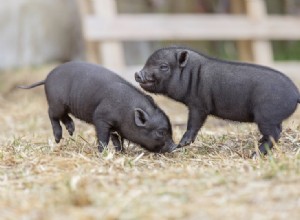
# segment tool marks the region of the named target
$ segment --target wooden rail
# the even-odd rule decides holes
[[[273,59],[273,52],[270,40],[300,40],[300,21],[299,17],[291,16],[269,16],[266,11],[266,6],[264,0],[232,0],[234,4],[245,4],[246,8],[246,14],[221,15],[193,14],[178,14],[174,15],[164,14],[140,14],[136,15],[122,14],[117,14],[115,0],[79,0],[82,8],[87,8],[87,3],[93,12],[84,12],[82,18],[84,36],[88,44],[95,43],[98,45],[95,54],[95,47],[88,46],[88,53],[93,55],[91,60],[99,61],[107,67],[120,70],[124,68],[124,63],[123,49],[120,42],[125,41],[173,40],[234,40],[238,42],[238,47],[241,59],[245,59],[257,63],[276,67],[285,72],[286,70],[294,72],[300,71],[300,63],[279,62],[277,66]]]
[[[288,40],[295,40],[300,39],[300,19],[293,17],[270,16],[262,21],[258,22],[251,20],[246,16],[230,15],[119,15],[115,18],[111,20],[105,20],[101,17],[94,15],[85,17],[84,29],[85,39],[93,41],[106,41],[113,40],[117,41],[154,40],[238,40],[279,40],[283,39]]]

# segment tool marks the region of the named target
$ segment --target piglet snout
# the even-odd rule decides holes
[[[141,72],[136,72],[135,74],[135,78],[136,82],[141,83],[145,82],[144,81],[143,73],[140,71]]]
[[[172,142],[168,144],[167,144],[161,149],[160,153],[164,153],[169,152],[169,153],[174,151],[177,147],[178,146],[174,143]]]

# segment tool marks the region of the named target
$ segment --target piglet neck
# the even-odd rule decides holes
[[[191,101],[199,96],[199,94],[201,91],[201,78],[202,78],[201,74],[202,68],[203,68],[205,63],[200,59],[195,59],[199,57],[197,56],[193,56],[195,57],[192,57],[188,65],[183,68],[178,69],[172,76],[172,77],[169,82],[169,84],[167,88],[166,95],[178,101],[183,103],[188,106]]]
[[[186,74],[181,70],[174,72],[174,73],[171,78],[166,89],[163,94],[166,96],[171,98],[179,102],[181,102],[187,105],[187,97],[185,96],[186,92],[185,93],[186,89],[185,86],[182,82],[182,74]]]

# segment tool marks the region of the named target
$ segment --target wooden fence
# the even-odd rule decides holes
[[[125,41],[170,40],[233,40],[237,42],[240,59],[274,67],[288,73],[295,73],[300,71],[300,63],[296,62],[274,62],[271,40],[300,40],[300,17],[292,16],[267,15],[265,0],[231,0],[234,6],[233,10],[236,14],[223,15],[193,14],[137,14],[133,15],[129,14],[117,14],[116,5],[115,0],[78,0],[82,15],[83,32],[87,43],[87,49],[89,60],[96,62],[100,62],[106,66],[115,69],[124,69],[124,60],[123,49],[120,42]],[[241,3],[246,7],[246,13],[240,14]]]

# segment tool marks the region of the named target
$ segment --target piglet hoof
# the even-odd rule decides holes
[[[256,160],[266,155],[264,154],[263,153],[254,151],[250,156],[250,159],[255,160]]]
[[[193,135],[188,132],[186,132],[182,138],[180,142],[177,147],[178,148],[179,148],[189,145],[193,142],[193,137],[192,137]]]
[[[58,137],[55,137],[55,141],[57,144],[60,143],[60,142],[62,138],[62,136]]]
[[[55,142],[58,144],[59,143],[61,139],[55,138]]]
[[[184,147],[179,143],[176,148],[176,149]]]
[[[58,144],[62,138],[62,134],[55,134],[55,142]]]
[[[121,146],[117,146],[119,147],[115,147],[116,152],[124,153],[125,152],[125,148]]]
[[[70,136],[72,136],[74,131],[72,130],[67,129]]]
[[[57,131],[54,131],[55,142],[58,143],[59,143],[62,138],[62,134],[61,130]]]
[[[72,136],[75,130],[75,127],[73,122],[70,122],[70,123],[66,125],[66,128],[70,136]]]
[[[98,147],[99,152],[102,153],[104,151],[104,147],[100,145]]]
[[[178,145],[177,148],[181,148],[185,146],[189,145],[193,142],[190,140],[185,140],[181,141]]]
[[[254,160],[258,159],[258,155],[257,152],[253,152],[250,156],[250,159]]]

